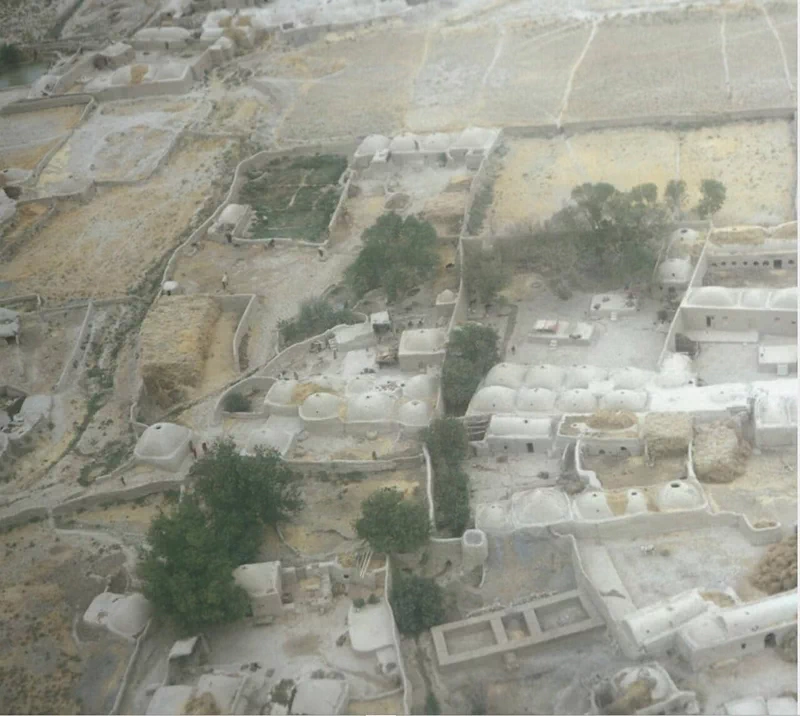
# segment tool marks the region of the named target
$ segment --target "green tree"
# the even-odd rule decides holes
[[[468,526],[471,518],[470,503],[469,478],[461,466],[469,451],[468,437],[462,422],[454,418],[435,419],[423,434],[431,459],[433,471],[433,495],[437,528],[460,537]]]
[[[422,437],[427,447],[434,466],[441,464],[452,466],[458,466],[467,457],[469,450],[469,445],[466,431],[461,421],[451,417],[434,419],[428,428],[423,431]]]
[[[440,264],[436,246],[436,231],[430,223],[411,216],[404,218],[393,212],[380,216],[374,224],[362,233],[362,247],[356,260],[346,271],[346,277],[353,289],[359,296],[373,289],[382,288],[390,301],[394,301],[417,284],[433,276]]]
[[[482,250],[468,255],[465,260],[464,273],[465,286],[471,298],[477,298],[480,302],[485,304],[493,301],[499,292],[508,284],[510,277],[509,273],[504,266],[499,255],[492,252]]]
[[[244,395],[240,393],[232,393],[227,395],[223,402],[223,407],[225,411],[233,413],[244,412],[249,412],[251,408],[251,401]]]
[[[337,309],[321,297],[313,297],[303,302],[297,315],[291,319],[281,319],[278,323],[278,328],[282,339],[285,345],[290,345],[320,334],[337,325],[344,324],[351,324],[357,321],[355,314],[348,308]]]
[[[225,547],[207,527],[205,512],[193,497],[187,496],[171,514],[161,514],[154,519],[149,529],[147,539],[148,547],[142,551],[138,571],[143,583],[143,594],[161,611],[173,619],[182,630],[189,632],[244,617],[248,603],[246,595],[235,583],[232,574],[236,564],[227,553]]]
[[[254,455],[241,455],[232,439],[227,438],[213,444],[208,456],[194,463],[189,474],[195,493],[206,510],[208,526],[231,559],[238,565],[253,560],[262,540],[264,526],[287,520],[303,506],[298,477],[281,459],[277,452],[257,448]]]
[[[366,540],[374,551],[382,553],[405,553],[415,551],[426,543],[430,535],[430,524],[426,508],[419,502],[406,500],[400,491],[389,488],[383,488],[370,495],[362,504],[362,513],[354,525],[359,538]]]
[[[0,68],[5,68],[12,69],[20,65],[23,59],[22,53],[16,45],[8,43],[2,43],[0,46]]]
[[[480,371],[475,364],[465,359],[456,356],[446,358],[443,365],[441,375],[442,395],[444,400],[446,411],[449,415],[463,415],[466,410],[484,375]]]
[[[468,323],[455,329],[452,333],[448,343],[447,350],[448,354],[468,361],[474,365],[483,376],[499,361],[498,344],[498,336],[494,328],[475,323]]]
[[[404,634],[414,636],[443,622],[445,618],[444,598],[443,591],[432,579],[398,573],[395,577],[390,599],[399,631]]]
[[[680,216],[686,200],[687,185],[684,180],[670,180],[667,185],[664,192],[664,198],[665,202],[670,208],[675,215]]]
[[[717,213],[725,203],[726,197],[726,188],[721,182],[711,179],[704,179],[701,183],[701,199],[697,205],[695,210],[700,217],[704,219]]]

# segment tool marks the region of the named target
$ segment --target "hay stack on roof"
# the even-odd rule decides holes
[[[750,445],[741,439],[731,420],[697,426],[695,431],[693,455],[696,474],[699,480],[711,483],[724,483],[732,481],[743,472],[750,452]]]
[[[647,446],[648,455],[652,459],[674,456],[685,456],[688,452],[688,448],[693,436],[693,419],[691,414],[683,413],[647,413],[644,424],[644,436]]]
[[[148,394],[157,402],[166,407],[184,399],[187,387],[197,386],[201,379],[211,334],[220,312],[219,304],[212,298],[196,296],[162,296],[143,322],[140,336],[141,346],[140,360],[141,374]]]

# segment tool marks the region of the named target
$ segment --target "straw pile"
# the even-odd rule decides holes
[[[636,424],[637,420],[635,414],[627,411],[614,411],[602,410],[594,413],[587,419],[586,424],[591,428],[597,430],[620,430],[632,427]]]
[[[756,587],[769,595],[777,594],[784,591],[793,590],[797,587],[797,535],[791,535],[780,542],[770,546],[750,576],[750,582]]]
[[[292,404],[297,405],[301,404],[311,395],[317,393],[331,393],[335,394],[335,391],[330,388],[322,386],[312,382],[302,382],[295,385],[292,392],[291,401]]]
[[[150,67],[146,64],[137,64],[130,67],[130,82],[132,85],[136,85],[140,84],[147,73]]]
[[[690,414],[680,413],[648,413],[645,419],[644,426],[644,436],[647,446],[648,456],[652,459],[674,456],[686,456],[693,434],[693,419]]]
[[[183,713],[187,715],[194,715],[199,716],[203,715],[210,716],[215,716],[222,713],[213,695],[209,692],[205,692],[197,696],[193,697],[185,704]]]
[[[695,471],[699,480],[711,483],[726,483],[732,481],[743,472],[750,452],[749,444],[741,440],[732,421],[724,421],[696,427],[693,452]]]
[[[161,298],[143,321],[140,337],[140,361],[141,373],[147,392],[157,402],[165,408],[186,398],[186,387],[196,386],[200,382],[211,336],[220,312],[219,304],[213,298],[194,296],[174,296]]]

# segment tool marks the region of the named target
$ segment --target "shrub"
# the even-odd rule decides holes
[[[357,609],[361,609],[365,606],[365,602],[366,603],[364,599],[360,597],[353,599],[353,606]]]
[[[493,327],[472,323],[458,327],[451,335],[442,371],[442,392],[447,413],[451,415],[463,415],[480,382],[492,366],[498,362],[499,356],[497,345],[498,336]]]
[[[372,605],[380,603],[380,599],[376,594],[372,593],[368,596],[367,602]]]
[[[423,436],[430,454],[433,471],[433,495],[437,528],[451,533],[455,536],[461,536],[471,520],[469,478],[461,466],[468,452],[468,440],[466,432],[461,422],[452,418],[434,420]]]
[[[430,523],[425,505],[415,501],[406,500],[400,491],[389,488],[383,488],[370,495],[362,504],[362,513],[354,525],[359,538],[366,540],[374,551],[387,554],[413,552],[427,542],[430,532]]]
[[[445,618],[444,597],[442,589],[431,579],[412,575],[396,574],[395,583],[391,593],[391,603],[399,631],[403,634],[414,636],[443,622]]]
[[[302,303],[299,313],[292,319],[283,319],[279,321],[278,326],[281,337],[285,345],[291,345],[311,337],[321,334],[337,325],[355,323],[357,319],[351,310],[347,308],[336,309],[324,299],[318,297],[314,297]]]
[[[695,210],[700,217],[704,219],[718,212],[726,201],[726,188],[721,182],[711,179],[706,179],[701,182],[701,193],[702,197]]]
[[[430,716],[431,715],[435,716],[436,715],[441,714],[441,708],[437,698],[433,692],[428,692],[426,699],[425,706],[425,713]]]
[[[226,412],[233,413],[238,413],[249,412],[251,408],[251,401],[247,397],[240,393],[230,393],[223,401],[223,407]]]
[[[490,303],[509,282],[510,274],[503,265],[499,255],[482,250],[473,253],[466,257],[464,269],[464,281],[470,298],[474,298],[485,304]]]
[[[18,67],[22,62],[23,57],[21,51],[16,45],[8,43],[0,44],[0,69]]]

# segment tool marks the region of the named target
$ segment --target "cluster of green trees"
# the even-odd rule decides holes
[[[432,224],[412,216],[404,218],[393,212],[381,216],[374,225],[364,231],[362,235],[362,246],[356,261],[346,270],[346,277],[355,294],[360,296],[373,289],[380,288],[384,290],[389,301],[395,301],[412,288],[434,276],[439,265],[439,258],[436,246],[437,234]]]
[[[450,337],[441,376],[442,392],[447,415],[463,415],[480,382],[492,366],[499,362],[498,344],[498,335],[492,327],[471,323],[455,328]]]
[[[445,611],[443,590],[433,579],[414,575],[405,574],[399,571],[394,573],[392,590],[390,600],[399,631],[404,635],[415,636],[445,621]]]
[[[590,277],[602,276],[617,283],[651,275],[658,251],[671,222],[683,215],[682,208],[686,201],[686,182],[670,181],[660,199],[657,185],[650,183],[641,184],[623,192],[608,183],[586,183],[575,187],[571,193],[571,203],[551,217],[544,225],[524,230],[531,233],[528,240],[516,246],[514,258],[544,271],[563,275],[572,273]],[[726,189],[719,181],[706,179],[701,182],[701,199],[693,211],[703,219],[717,212],[725,202]]]
[[[403,493],[394,488],[383,488],[370,495],[362,504],[362,513],[354,525],[357,535],[368,543],[374,551],[388,554],[413,552],[425,545],[430,535],[430,523],[425,505],[418,501],[405,499]]]
[[[173,620],[179,628],[188,632],[242,617],[247,613],[248,601],[244,592],[235,584],[232,573],[237,566],[255,560],[266,527],[286,520],[303,507],[297,476],[281,460],[276,452],[259,449],[253,457],[240,455],[233,441],[227,438],[212,445],[208,455],[194,463],[189,474],[191,488],[171,511],[159,514],[153,521],[148,532],[147,545],[141,552],[138,571],[143,583],[143,592],[159,611]]]
[[[353,323],[357,320],[353,312],[348,308],[336,308],[321,297],[312,297],[302,303],[298,313],[293,319],[281,319],[277,325],[284,345],[288,346],[320,334],[336,325]]]
[[[464,284],[467,290],[470,300],[475,299],[484,304],[490,303],[508,283],[510,279],[510,272],[503,264],[499,253],[483,250],[479,250],[466,256],[464,262]]]
[[[435,419],[423,435],[431,460],[433,472],[433,495],[437,528],[459,538],[468,527],[471,518],[470,507],[469,479],[461,464],[467,456],[469,448],[467,435],[463,424],[455,418]]]

